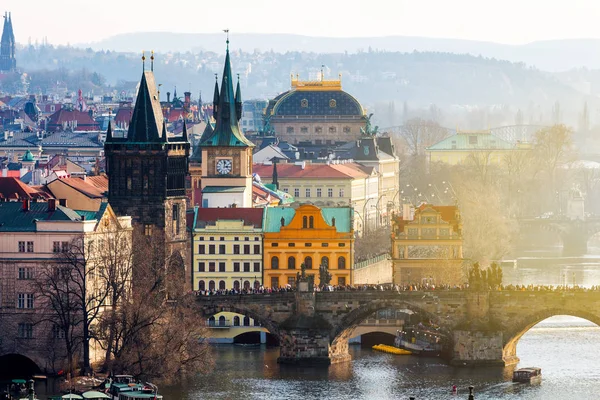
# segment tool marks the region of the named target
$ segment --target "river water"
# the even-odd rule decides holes
[[[351,345],[352,361],[327,368],[302,368],[276,364],[279,348],[247,348],[229,345],[215,346],[216,367],[213,373],[174,387],[165,387],[161,389],[167,399],[377,399],[408,399],[410,395],[418,399],[468,399],[468,385],[475,386],[475,399],[600,399],[600,327],[585,320],[567,316],[557,316],[541,322],[524,335],[518,343],[517,354],[521,361],[517,367],[540,366],[543,372],[542,384],[536,385],[512,384],[512,368],[463,368],[447,366],[442,359],[411,356],[394,356]],[[587,256],[577,259],[561,259],[554,248],[542,253],[528,254],[518,259],[517,268],[504,270],[505,283],[518,284],[574,284],[588,286],[600,284],[600,259],[596,256]],[[460,391],[458,397],[451,395],[451,386],[456,384]],[[600,249],[594,249],[594,253],[600,254]]]

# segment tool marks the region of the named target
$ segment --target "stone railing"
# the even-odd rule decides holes
[[[363,261],[354,264],[354,270],[359,269],[367,267],[371,265],[382,261],[391,259],[390,255],[386,253],[370,259]]]

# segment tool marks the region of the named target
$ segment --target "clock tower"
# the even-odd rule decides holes
[[[240,84],[238,78],[237,87],[234,94],[229,52],[229,40],[227,40],[227,48],[223,75],[220,89],[216,81],[213,102],[213,116],[216,122],[214,129],[208,132],[202,137],[199,145],[202,150],[202,176],[201,180],[202,196],[202,207],[243,207],[248,208],[252,207],[252,151],[254,144],[245,137],[238,124],[242,114],[242,104]]]

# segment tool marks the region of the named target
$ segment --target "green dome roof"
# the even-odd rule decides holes
[[[25,162],[31,162],[35,161],[34,157],[30,150],[27,150],[23,157],[22,156],[22,161]]]

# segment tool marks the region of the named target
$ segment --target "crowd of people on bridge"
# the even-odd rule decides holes
[[[421,292],[426,291],[453,291],[476,290],[483,290],[471,287],[467,284],[461,285],[455,285],[423,283],[401,285],[395,284],[368,284],[346,285],[328,285],[319,287],[315,286],[314,291],[319,292],[358,291],[406,292],[415,291]],[[236,295],[265,295],[283,293],[295,292],[296,288],[290,285],[282,287],[266,287],[262,286],[254,288],[234,289],[217,289],[192,292],[197,296],[213,296]],[[585,287],[576,285],[572,286],[536,285],[501,285],[489,290],[494,291],[521,291],[544,292],[591,292],[600,291],[600,286]]]

